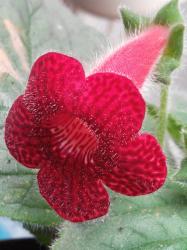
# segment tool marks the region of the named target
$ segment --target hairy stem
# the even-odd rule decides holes
[[[160,104],[159,114],[158,121],[157,134],[157,138],[161,146],[164,146],[165,132],[166,132],[167,124],[167,114],[168,96],[168,89],[169,91],[168,85],[162,85],[161,89]]]

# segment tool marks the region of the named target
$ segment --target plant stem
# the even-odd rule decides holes
[[[168,89],[169,91],[168,85],[166,85],[162,84],[161,88],[160,105],[158,121],[157,134],[157,138],[161,146],[164,146],[165,132],[166,132],[167,124],[167,113],[168,95]]]

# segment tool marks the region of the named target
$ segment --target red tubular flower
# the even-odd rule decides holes
[[[5,141],[10,152],[19,162],[27,167],[39,169],[38,180],[40,192],[54,210],[62,217],[73,222],[80,222],[96,218],[106,214],[109,207],[109,197],[104,185],[119,193],[131,196],[144,195],[153,192],[162,186],[165,180],[167,172],[165,158],[159,145],[153,136],[146,134],[139,134],[145,112],[145,102],[135,85],[126,76],[110,72],[96,73],[85,78],[85,74],[81,65],[77,60],[59,53],[47,53],[39,58],[33,66],[25,93],[15,101],[7,117],[5,127]],[[160,50],[164,47],[162,43]],[[156,60],[155,55],[152,59]],[[139,78],[142,80],[143,75]]]

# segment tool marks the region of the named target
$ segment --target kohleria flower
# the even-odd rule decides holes
[[[153,192],[162,186],[167,174],[165,157],[158,143],[152,135],[139,133],[145,113],[145,103],[139,91],[132,81],[138,86],[142,84],[166,43],[168,32],[164,27],[153,27],[138,38],[131,42],[104,61],[92,75],[86,77],[80,62],[73,58],[62,54],[51,52],[40,57],[33,65],[25,93],[17,98],[9,112],[5,127],[5,138],[7,146],[10,152],[20,163],[29,168],[38,168],[38,183],[41,194],[58,214],[65,219],[75,222],[81,222],[105,215],[109,207],[109,197],[105,185],[115,191],[128,196],[146,195]]]

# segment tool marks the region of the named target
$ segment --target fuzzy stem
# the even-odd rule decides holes
[[[165,132],[166,132],[167,124],[167,115],[168,97],[168,93],[169,89],[168,85],[162,85],[161,88],[161,90],[160,105],[158,121],[157,134],[157,138],[161,146],[164,146]]]

